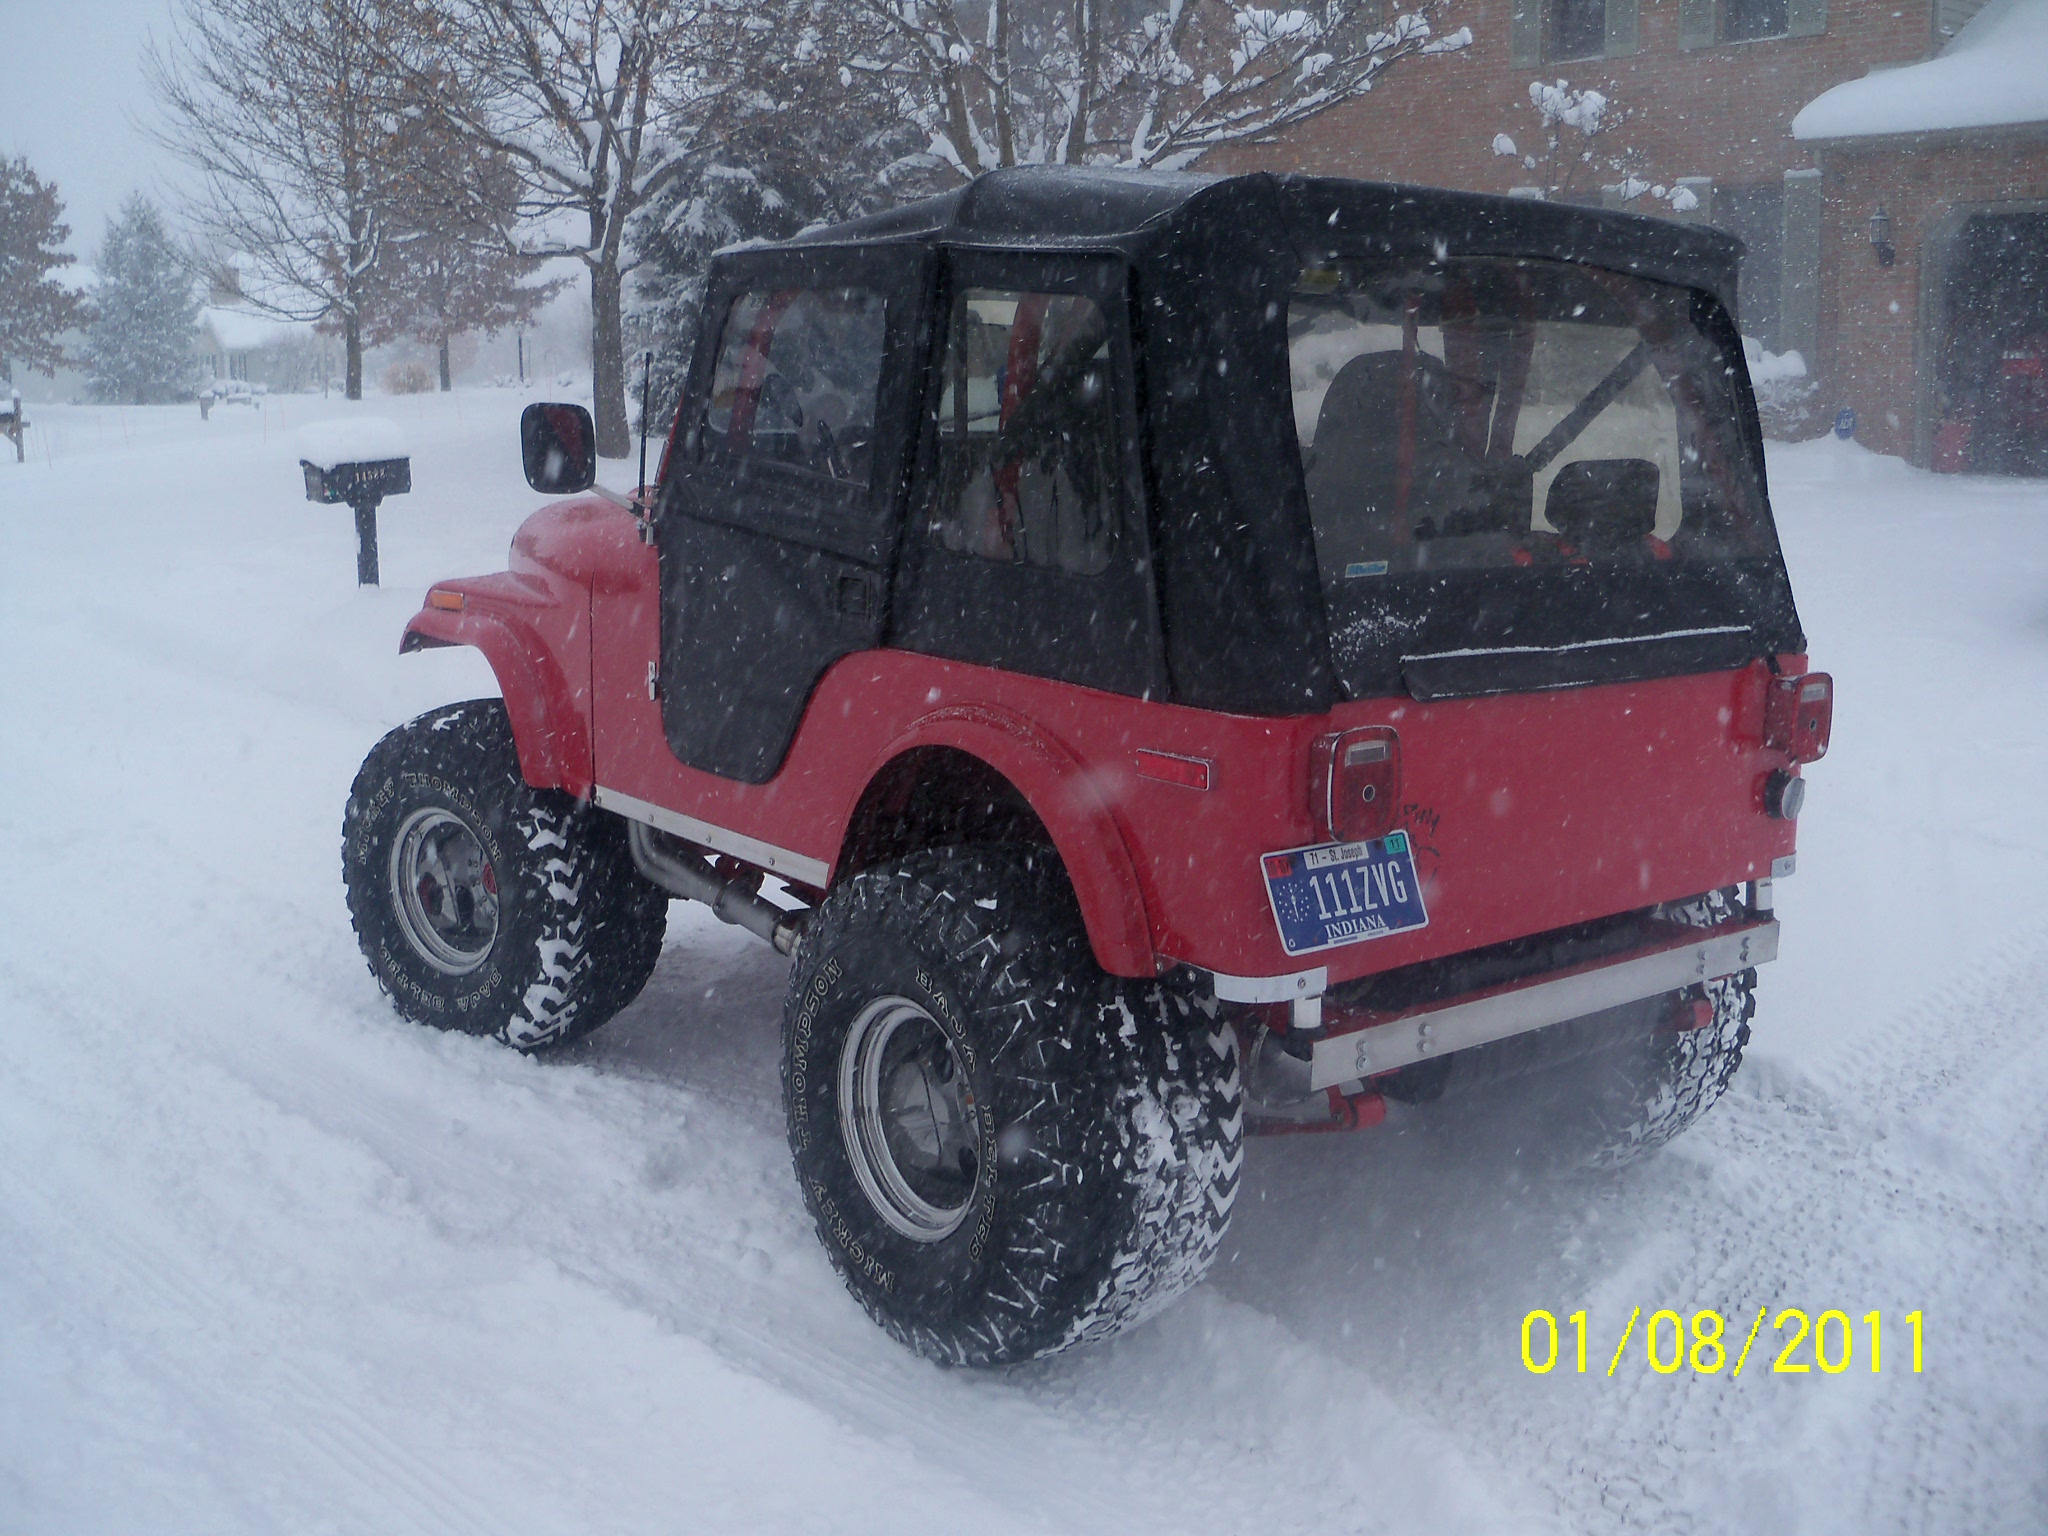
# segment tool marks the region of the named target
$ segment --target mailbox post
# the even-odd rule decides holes
[[[307,500],[317,504],[349,504],[354,512],[357,535],[357,576],[359,585],[379,585],[379,570],[376,514],[383,497],[411,492],[410,457],[397,451],[396,429],[387,421],[364,420],[357,422],[321,423],[304,429],[299,437],[311,455],[300,458]]]
[[[409,457],[386,460],[342,463],[326,467],[302,459],[308,501],[329,505],[345,502],[353,508],[358,541],[357,576],[359,585],[379,585],[376,512],[386,495],[408,493],[411,489]]]
[[[20,393],[13,390],[5,403],[0,403],[0,432],[11,440],[16,450],[18,463],[25,461],[25,450],[23,444],[23,436],[28,424],[25,419]]]

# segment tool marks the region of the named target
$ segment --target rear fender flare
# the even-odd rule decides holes
[[[1156,956],[1137,872],[1107,798],[1081,761],[1018,714],[992,706],[968,704],[947,707],[920,718],[872,764],[864,783],[870,783],[902,754],[924,747],[950,747],[981,761],[1012,784],[1048,831],[1074,890],[1097,962],[1112,975],[1147,978],[1156,974]]]
[[[540,634],[516,615],[472,604],[461,612],[425,609],[411,620],[401,640],[400,653],[443,646],[471,646],[482,652],[497,677],[514,735],[522,776],[534,788],[558,788],[579,798],[588,798],[594,785],[594,760],[587,710],[588,690],[574,687],[561,661]]]

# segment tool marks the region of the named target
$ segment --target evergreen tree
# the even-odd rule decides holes
[[[634,273],[633,351],[653,350],[653,429],[659,432],[675,410],[698,328],[703,275],[711,254],[723,246],[753,239],[782,239],[810,225],[851,219],[936,188],[922,184],[924,135],[902,112],[891,84],[872,73],[844,70],[820,39],[821,19],[833,15],[833,0],[753,0],[751,27],[739,31],[725,63],[735,88],[700,91],[691,116],[693,131],[676,155],[678,171],[636,221],[628,240]],[[638,377],[631,380],[637,412]]]
[[[60,220],[62,204],[53,185],[40,181],[24,158],[0,162],[0,378],[6,378],[17,364],[52,374],[60,360],[59,334],[84,320],[83,300],[51,278],[50,273],[76,259],[59,248],[71,232]]]
[[[96,399],[129,403],[164,403],[182,398],[190,386],[193,370],[191,348],[199,307],[188,262],[172,242],[154,205],[139,194],[130,197],[117,218],[111,220],[98,261],[93,317],[86,330],[85,359],[92,392]]]

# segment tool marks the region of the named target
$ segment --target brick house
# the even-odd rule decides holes
[[[1450,21],[1471,26],[1476,42],[1461,53],[1411,60],[1379,90],[1272,144],[1233,152],[1230,168],[1269,167],[1542,196],[1522,158],[1496,152],[1499,133],[1525,146],[1543,136],[1528,91],[1536,79],[1598,90],[1611,101],[1600,163],[1621,155],[1645,181],[1688,190],[1682,214],[1596,174],[1566,196],[1714,223],[1746,241],[1740,325],[1773,353],[1799,352],[1814,384],[1815,431],[1846,406],[1857,411],[1859,438],[1879,450],[1950,468],[2027,468],[1995,452],[2017,383],[2000,374],[1999,351],[2048,325],[2048,0],[1454,0]],[[2037,424],[2048,473],[2048,409]]]

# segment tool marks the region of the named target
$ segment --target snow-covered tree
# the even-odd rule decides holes
[[[1495,133],[1489,148],[1494,155],[1518,159],[1549,200],[1569,201],[1596,197],[1612,189],[1624,203],[1646,196],[1667,204],[1673,213],[1692,212],[1700,203],[1690,188],[1652,179],[1640,164],[1640,156],[1614,132],[1631,116],[1628,110],[1617,108],[1609,96],[1595,89],[1574,89],[1561,79],[1554,82],[1531,81],[1528,95],[1544,145],[1541,153],[1523,153],[1510,133]]]
[[[631,450],[623,351],[623,284],[633,262],[626,238],[634,217],[684,170],[669,109],[678,96],[692,97],[690,61],[706,48],[715,21],[740,25],[740,12],[712,13],[710,0],[411,0],[402,44],[390,53],[416,107],[433,115],[437,126],[510,165],[521,182],[520,209],[527,233],[517,248],[522,255],[576,257],[588,273],[592,313],[593,402],[598,452],[620,458]]]
[[[376,301],[377,273],[389,208],[418,167],[394,151],[393,83],[382,71],[402,9],[386,0],[185,0],[181,26],[167,46],[152,46],[145,55],[145,74],[165,113],[161,140],[198,172],[202,188],[191,213],[223,254],[246,258],[241,294],[247,303],[283,318],[317,321],[342,334],[347,398],[361,398],[364,336]]]
[[[140,194],[132,195],[109,225],[97,261],[92,317],[85,330],[84,360],[91,390],[96,399],[140,404],[165,403],[184,397],[193,377],[192,342],[199,309],[191,263],[170,237],[155,206]]]
[[[924,189],[925,138],[874,76],[845,70],[831,48],[845,0],[765,0],[750,13],[747,25],[728,30],[713,80],[700,60],[670,105],[679,169],[629,231],[628,247],[636,269],[630,325],[635,350],[653,350],[653,397],[657,423],[672,411],[697,327],[702,275],[713,251],[748,238],[782,239],[809,225],[852,218]]]
[[[58,336],[82,322],[85,313],[83,299],[50,276],[76,259],[60,248],[71,232],[61,220],[62,204],[54,185],[40,180],[24,157],[0,162],[0,378],[19,365],[51,374],[62,359]]]
[[[1373,89],[1391,67],[1410,56],[1461,49],[1472,40],[1468,28],[1439,32],[1443,0],[1428,0],[1400,12],[1378,0],[1315,0],[1298,8],[1276,9],[1228,0],[840,0],[850,33],[839,53],[846,71],[871,73],[895,92],[901,111],[925,133],[930,159],[962,179],[1004,166],[1049,163],[1184,168],[1212,149],[1271,139]]]

